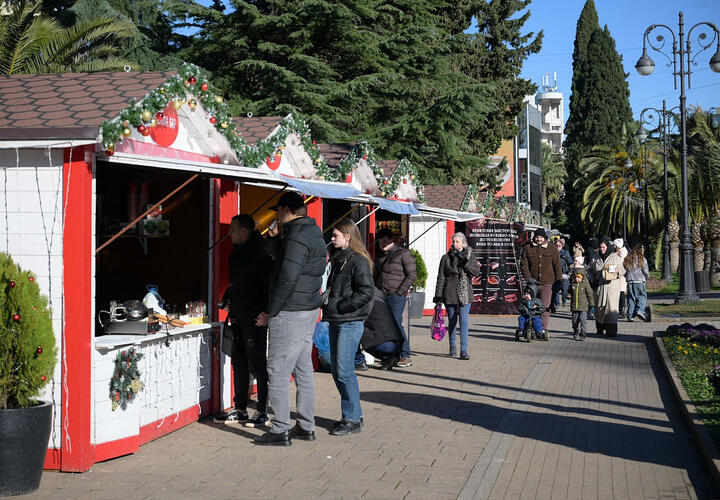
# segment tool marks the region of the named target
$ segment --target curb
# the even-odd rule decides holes
[[[698,415],[696,407],[691,401],[681,382],[665,348],[662,338],[655,331],[654,341],[664,369],[670,381],[670,385],[677,400],[682,414],[688,425],[695,439],[701,455],[712,477],[716,488],[720,491],[720,454],[705,425]]]

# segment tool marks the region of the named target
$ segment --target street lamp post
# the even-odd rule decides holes
[[[681,254],[679,291],[675,303],[691,303],[700,300],[695,288],[692,248],[689,220],[687,169],[686,112],[685,78],[689,88],[691,84],[691,65],[697,65],[695,59],[697,55],[707,49],[716,41],[716,51],[709,61],[710,68],[715,72],[720,72],[720,31],[715,24],[708,22],[700,22],[692,26],[688,31],[686,41],[684,29],[683,13],[679,11],[678,38],[669,26],[661,24],[650,25],[643,34],[643,52],[635,66],[638,73],[644,76],[650,75],[655,67],[655,63],[647,54],[647,44],[655,51],[664,55],[670,59],[662,50],[665,44],[665,38],[661,35],[656,35],[656,46],[648,35],[657,28],[665,28],[672,36],[672,59],[675,88],[677,88],[678,76],[680,80],[681,148],[682,187]],[[709,41],[705,42],[709,35],[704,31],[698,32],[697,41],[701,48],[691,59],[691,36],[694,30],[702,26],[705,31],[708,27],[713,30],[713,36]],[[677,63],[679,58],[679,71]]]
[[[642,110],[640,114],[640,121],[641,125],[636,135],[641,142],[645,142],[652,132],[659,130],[661,135],[663,156],[663,193],[664,229],[662,248],[662,266],[661,279],[665,281],[672,281],[672,276],[670,258],[669,227],[669,192],[667,168],[667,147],[670,125],[670,115],[679,108],[677,106],[669,110],[667,109],[665,100],[663,100],[663,105],[661,110],[651,107],[647,107]],[[648,124],[653,125],[653,115],[649,113],[647,121],[645,117],[646,112],[655,112],[658,118],[657,126],[649,132],[644,129],[644,125]]]

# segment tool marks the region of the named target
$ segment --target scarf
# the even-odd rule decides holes
[[[467,276],[463,268],[459,265],[459,261],[463,258],[468,258],[467,249],[463,249],[465,250],[458,252],[454,250],[451,251],[451,256],[453,264],[458,273],[457,291],[456,289],[459,307],[470,303],[469,293],[467,283]]]

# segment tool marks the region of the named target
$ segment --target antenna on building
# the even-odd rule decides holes
[[[545,92],[554,92],[558,90],[557,81],[557,73],[553,71],[552,78],[552,83],[551,80],[551,74],[547,71],[542,78],[542,87]]]

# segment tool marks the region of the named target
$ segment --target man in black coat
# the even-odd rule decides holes
[[[314,441],[314,377],[311,357],[313,333],[323,299],[320,291],[327,260],[326,246],[321,229],[307,216],[303,198],[298,193],[284,193],[272,209],[277,211],[279,227],[269,232],[275,249],[275,263],[269,286],[269,301],[267,311],[258,314],[256,325],[269,325],[268,357],[267,362],[269,381],[269,399],[274,412],[271,431],[254,440],[255,444],[289,446],[292,438]],[[297,388],[297,425],[290,430],[290,374],[294,376]]]
[[[229,286],[223,297],[223,302],[229,310],[233,334],[232,355],[234,390],[234,408],[215,417],[215,422],[235,423],[245,421],[248,427],[264,426],[267,422],[268,379],[266,361],[267,326],[256,326],[257,315],[267,309],[269,280],[273,267],[273,261],[267,250],[265,241],[255,227],[255,222],[249,214],[238,214],[231,220],[229,234],[234,246],[229,261]],[[250,370],[257,380],[258,394],[257,412],[253,418],[248,420],[247,406]]]

